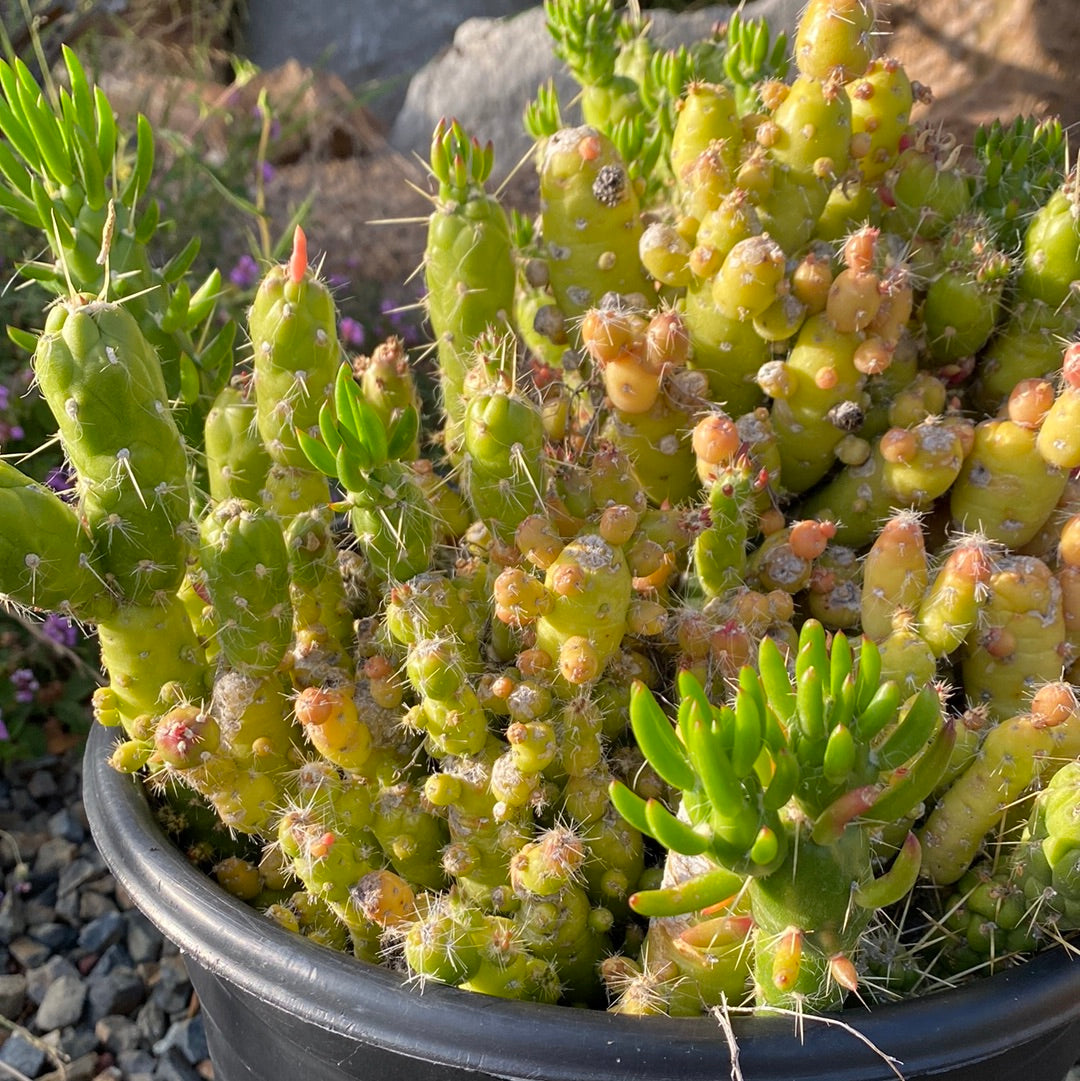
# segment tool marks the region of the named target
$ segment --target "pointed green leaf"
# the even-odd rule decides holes
[[[234,366],[233,350],[237,329],[236,320],[228,320],[201,352],[198,360],[204,381],[207,385],[209,399],[213,400],[228,381],[232,374]]]
[[[114,114],[110,103],[102,90],[94,86],[95,122],[94,130],[98,157],[104,171],[111,173],[113,169],[117,143],[117,131]]]
[[[686,669],[678,673],[677,684],[680,696],[679,721],[679,727],[685,743],[687,734],[686,729],[689,723],[692,706],[696,706],[702,717],[712,717],[712,707],[701,685],[694,675]],[[683,708],[686,702],[691,704]]]
[[[321,442],[315,439],[300,428],[296,428],[295,433],[300,447],[310,463],[318,470],[325,475],[332,478],[338,478],[338,465],[334,454]]]
[[[353,377],[352,369],[346,364],[342,364],[337,371],[334,387],[334,405],[339,424],[343,430],[349,432],[359,439],[361,435],[358,413],[355,403],[359,399],[361,392]]]
[[[38,337],[30,332],[8,324],[7,329],[7,337],[19,348],[29,353],[35,353],[38,342]]]
[[[136,221],[134,236],[136,241],[143,246],[148,245],[153,238],[160,222],[160,208],[156,199],[151,199],[145,210]]]
[[[829,692],[835,699],[840,693],[840,689],[846,679],[853,669],[853,661],[850,640],[842,631],[837,631],[833,637],[830,655],[829,680]]]
[[[185,280],[181,279],[169,294],[165,311],[162,316],[160,326],[162,331],[167,334],[172,335],[185,324],[190,298],[190,288]]]
[[[6,142],[0,141],[0,170],[12,191],[18,193],[28,200],[31,198],[31,189],[30,178],[25,165],[18,160]]]
[[[71,133],[71,143],[88,205],[91,209],[96,210],[104,206],[108,198],[105,175],[98,157],[96,147],[87,133],[80,127],[73,127]]]
[[[59,121],[46,105],[40,90],[27,70],[29,85],[21,79],[18,84],[18,99],[23,121],[33,138],[45,169],[54,181],[60,185],[67,186],[73,182],[74,175],[70,152],[64,142]],[[26,66],[17,61],[17,65]]]
[[[860,642],[856,663],[856,710],[863,711],[879,690],[881,679],[881,655],[878,646],[870,639],[864,636]]]
[[[180,388],[180,399],[184,404],[189,406],[194,404],[198,401],[201,388],[199,370],[194,361],[186,352],[182,352],[179,356]]]
[[[881,773],[888,772],[901,766],[916,754],[930,739],[941,719],[941,708],[937,690],[931,686],[922,688],[885,742],[872,757]]]
[[[397,460],[411,448],[419,432],[419,417],[415,407],[410,405],[400,412],[393,422],[388,435],[387,446],[387,456],[389,460]]]
[[[735,817],[745,808],[745,793],[728,757],[723,748],[720,728],[694,711],[691,716],[687,731],[687,751],[692,765],[700,780],[705,793],[714,810],[723,817]]]
[[[193,236],[180,252],[175,255],[165,264],[160,273],[163,280],[167,283],[173,283],[179,280],[187,272],[197,256],[201,246],[201,239],[197,236]]]
[[[355,400],[358,421],[361,427],[359,434],[362,441],[369,450],[374,465],[380,465],[388,460],[388,439],[386,429],[382,419],[377,410],[359,393]]]
[[[702,854],[708,850],[708,842],[690,826],[678,819],[658,800],[650,799],[645,803],[645,817],[649,827],[647,832],[668,850],[691,856]]]
[[[134,206],[149,187],[153,171],[155,153],[153,132],[150,123],[144,115],[140,113],[137,118],[136,131],[136,150],[134,166],[121,195],[122,202],[128,206]]]
[[[767,701],[779,720],[787,726],[795,715],[796,705],[795,695],[786,664],[777,644],[773,638],[766,636],[760,642],[758,658],[758,670]]]
[[[87,132],[95,131],[93,98],[85,72],[73,50],[66,44],[61,44],[62,57],[66,68],[71,89],[71,97],[79,125]]]
[[[896,681],[888,680],[879,687],[869,702],[855,715],[854,728],[858,739],[864,743],[869,743],[892,722],[901,701],[902,692]]]
[[[825,718],[824,691],[821,678],[816,667],[810,666],[804,670],[798,679],[796,690],[797,715],[799,727],[805,738],[811,742],[822,740],[826,737]]]
[[[321,435],[324,442],[332,454],[336,455],[342,445],[343,441],[335,424],[331,407],[329,402],[323,402],[318,415],[318,422]]]
[[[33,137],[11,105],[6,102],[0,102],[0,130],[23,159],[30,170],[40,172],[42,163],[40,154]]]
[[[766,787],[762,797],[762,806],[767,811],[778,811],[789,801],[794,794],[798,785],[800,769],[797,757],[786,747],[782,747],[772,752],[773,768],[773,776]]]
[[[41,228],[41,218],[39,209],[37,205],[19,193],[0,188],[0,208],[21,222],[33,228]]]
[[[692,789],[698,782],[684,747],[679,741],[671,724],[648,687],[638,679],[631,685],[629,715],[632,729],[640,749],[661,778],[674,787],[681,790]]]
[[[365,458],[366,448],[361,447],[359,452],[353,452],[347,445],[343,445],[336,453],[337,476],[346,489],[351,492],[361,492],[369,489],[370,485],[366,473],[371,467],[370,458]]]
[[[639,915],[650,918],[677,916],[699,911],[712,905],[718,904],[737,893],[742,888],[745,877],[721,867],[690,878],[675,886],[658,889],[639,891],[630,898],[631,909]]]
[[[222,279],[220,271],[216,267],[192,295],[188,308],[187,329],[192,330],[200,325],[211,315],[222,292]]]
[[[645,801],[620,781],[614,780],[609,784],[609,795],[612,804],[620,815],[632,826],[640,832],[651,836],[650,827],[645,812]]]

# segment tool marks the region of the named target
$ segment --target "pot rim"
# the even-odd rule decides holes
[[[304,940],[225,892],[169,842],[152,813],[139,777],[118,773],[107,762],[116,735],[95,722],[88,738],[84,761],[84,803],[95,842],[117,881],[154,925],[196,964],[260,1000],[311,1025],[414,1058],[510,1078],[536,1076],[571,1081],[586,1064],[595,1081],[672,1076],[684,1081],[714,1081],[731,1073],[729,1034],[710,1018],[631,1018],[603,1011],[504,1000],[433,983],[420,990],[403,975]],[[833,1081],[867,1077],[866,1069],[880,1068],[882,1078],[898,1077],[881,1053],[895,1054],[904,1074],[978,1062],[1024,1043],[1041,1044],[1080,1022],[1080,963],[1068,948],[1046,950],[1027,963],[953,989],[860,1012],[853,1010],[823,1018],[807,1018],[801,1040],[790,1017],[733,1016],[731,1027],[738,1041],[738,1058],[748,1077],[829,1078]],[[552,1064],[553,1049],[567,1045],[566,1020],[574,1018],[573,1063]],[[832,1060],[827,1074],[803,1072],[817,1063]]]

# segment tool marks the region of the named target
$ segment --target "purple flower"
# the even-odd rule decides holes
[[[254,285],[258,276],[258,266],[252,255],[244,254],[238,260],[230,272],[229,277],[231,283],[242,289],[248,289]]]
[[[40,685],[31,669],[25,668],[15,669],[9,680],[15,689],[15,702],[26,704],[33,702],[36,692],[40,689]]]
[[[261,175],[264,183],[268,183],[273,180],[276,171],[273,165],[266,161],[261,162]]]
[[[0,710],[0,741],[7,741],[10,739],[10,735],[5,723],[4,724],[2,712]]]
[[[9,434],[11,439],[17,441],[21,440],[25,437],[25,432],[21,425],[12,425],[9,429]]]
[[[45,619],[42,625],[42,633],[48,638],[60,645],[70,648],[74,646],[78,638],[78,632],[72,620],[51,612]]]
[[[339,333],[342,340],[347,345],[358,348],[363,345],[366,337],[364,327],[357,321],[349,317],[343,317],[339,325]]]
[[[56,466],[51,469],[46,477],[45,484],[51,489],[59,494],[63,494],[71,491],[74,486],[74,479],[72,475],[62,467]]]

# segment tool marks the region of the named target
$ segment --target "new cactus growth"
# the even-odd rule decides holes
[[[1076,172],[1067,176],[1059,127],[1025,121],[983,129],[964,168],[952,137],[918,121],[926,92],[894,59],[873,56],[883,25],[865,0],[812,0],[799,24],[788,82],[786,44],[735,13],[726,34],[665,54],[608,0],[550,0],[544,7],[559,51],[584,86],[585,124],[565,127],[550,87],[529,110],[541,200],[535,220],[511,219],[487,186],[495,151],[448,120],[432,136],[434,199],[424,260],[431,342],[414,354],[395,338],[351,359],[337,339],[335,302],[298,230],[287,262],[266,269],[249,314],[252,356],[233,372],[232,330],[209,331],[219,275],[188,281],[194,246],[152,269],[152,131],[140,120],[130,162],[112,111],[69,52],[57,116],[25,67],[0,64],[0,207],[44,232],[50,265],[22,268],[58,293],[36,337],[18,330],[77,484],[69,502],[0,460],[0,592],[7,603],[96,625],[108,681],[93,698],[98,720],[119,729],[113,765],[149,775],[192,820],[211,813],[244,847],[183,833],[224,886],[314,940],[476,993],[644,1013],[694,1014],[726,1002],[823,1011],[915,991],[1077,930],[1075,807],[1080,657],[1080,326]],[[417,384],[429,356],[442,397],[442,422],[426,429]]]

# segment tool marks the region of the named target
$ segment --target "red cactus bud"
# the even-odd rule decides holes
[[[301,227],[297,225],[294,232],[293,247],[289,262],[289,277],[295,283],[300,284],[307,270],[308,260],[306,235]]]

